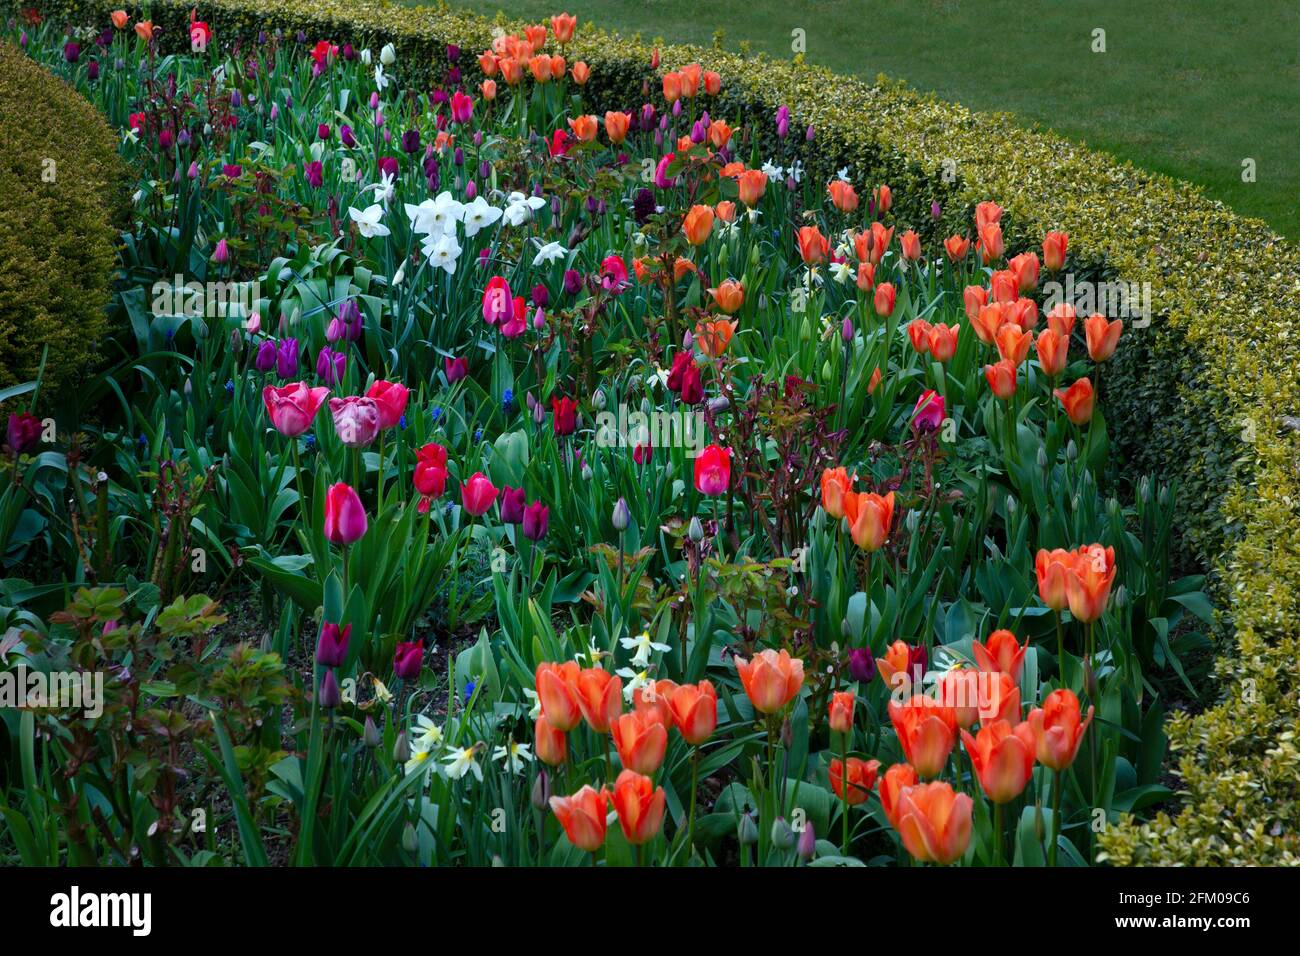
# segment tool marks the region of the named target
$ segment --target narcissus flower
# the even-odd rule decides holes
[[[853,493],[847,491],[843,496],[844,516],[848,520],[851,538],[859,548],[869,552],[877,551],[887,540],[893,522],[894,492],[890,491],[884,496],[870,492]]]
[[[888,706],[889,715],[905,755],[921,777],[930,779],[940,773],[955,743],[957,730],[956,717],[951,708],[942,706],[929,697],[915,693],[907,702],[891,700]]]
[[[662,787],[655,787],[650,778],[634,771],[625,769],[618,775],[611,798],[611,802],[616,812],[624,836],[629,843],[635,846],[650,842],[661,830],[667,795]]]
[[[997,720],[982,724],[977,735],[973,736],[964,729],[961,733],[975,773],[985,793],[992,802],[999,804],[1006,803],[1021,795],[1031,776],[1035,757],[1034,735],[1029,724],[1023,721],[1014,726],[1006,720]]]
[[[1102,314],[1093,314],[1083,322],[1089,356],[1096,362],[1106,361],[1114,354],[1123,328],[1123,320],[1108,321]]]
[[[845,468],[839,467],[834,469],[824,469],[821,478],[821,493],[822,507],[830,517],[837,520],[844,517],[844,494],[852,492],[853,479],[849,476]]]
[[[686,684],[675,687],[667,699],[673,722],[684,740],[691,745],[703,744],[712,734],[717,726],[717,695],[712,683],[707,680],[702,680],[694,685]]]
[[[850,805],[859,805],[867,800],[876,783],[879,766],[879,761],[873,759],[868,761],[853,757],[849,757],[847,762],[848,766],[847,773],[844,772],[844,765],[840,758],[832,759],[829,768],[829,781],[835,796],[845,801]],[[845,793],[845,781],[847,777],[847,797]]]
[[[1090,380],[1085,377],[1076,381],[1067,389],[1055,389],[1053,394],[1059,399],[1070,421],[1077,426],[1082,426],[1090,422],[1094,409],[1094,393]]]
[[[1014,633],[1005,629],[999,629],[990,634],[985,642],[973,641],[972,650],[976,665],[981,671],[993,673],[1002,672],[1019,681],[1028,644],[1028,638],[1022,647]]]
[[[755,709],[766,714],[777,713],[797,696],[802,686],[804,677],[803,661],[798,658],[792,658],[786,650],[767,649],[757,653],[749,660],[736,656],[734,662],[744,688]]]
[[[1031,709],[1027,722],[1032,732],[1036,757],[1041,764],[1054,770],[1064,770],[1074,762],[1081,742],[1094,713],[1094,707],[1090,706],[1085,719],[1080,720],[1080,704],[1075,694],[1067,689],[1058,689],[1047,695],[1041,708]]]
[[[653,775],[662,764],[667,747],[667,729],[655,714],[642,712],[623,713],[611,723],[611,736],[623,767],[647,775]]]
[[[1108,603],[1116,569],[1114,548],[1095,544],[1081,547],[1076,551],[1066,579],[1067,596],[1071,614],[1076,620],[1086,623],[1097,620],[1103,613]]]
[[[360,539],[367,532],[368,522],[365,510],[355,490],[348,484],[340,482],[331,486],[326,493],[324,512],[324,535],[330,542],[340,545],[349,545]]]
[[[567,732],[577,726],[582,717],[576,686],[580,668],[576,662],[569,661],[562,663],[540,663],[535,670],[535,687],[542,713],[546,718],[549,726],[563,733]]]
[[[702,494],[709,496],[717,496],[725,493],[730,486],[731,462],[729,452],[714,443],[704,449],[694,460],[694,477],[696,489]]]
[[[955,793],[949,783],[935,782],[905,788],[899,795],[896,812],[898,819],[897,828],[906,850],[918,861],[946,865],[955,861],[963,855],[970,841],[973,801],[968,795]]]
[[[550,806],[571,844],[586,852],[594,852],[603,844],[606,833],[606,814],[609,798],[605,790],[597,790],[586,784],[576,793],[569,797],[555,796],[550,797]]]

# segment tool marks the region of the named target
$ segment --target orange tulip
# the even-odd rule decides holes
[[[1102,314],[1092,314],[1084,323],[1087,346],[1090,357],[1096,362],[1101,362],[1110,358],[1115,352],[1123,327],[1123,320],[1108,321]]]
[[[550,19],[552,32],[559,43],[566,44],[572,40],[578,18],[565,12],[560,14],[554,15]]]
[[[845,516],[844,505],[844,496],[852,493],[853,480],[848,474],[844,466],[833,469],[824,469],[821,478],[821,486],[822,506],[829,516],[837,521]]]
[[[481,92],[484,99],[489,102],[495,100],[497,93],[497,85],[495,81],[489,78],[484,80],[481,84]]]
[[[1108,603],[1116,569],[1114,549],[1097,544],[1080,547],[1075,553],[1075,557],[1066,577],[1067,596],[1071,614],[1076,620],[1087,623],[1097,620],[1103,613]]]
[[[550,806],[571,844],[585,852],[594,852],[603,844],[606,832],[606,814],[609,798],[606,790],[597,790],[586,784],[576,793],[570,797],[556,796],[550,797]]]
[[[1075,308],[1067,303],[1057,303],[1047,315],[1048,328],[1067,340],[1070,338],[1077,315]]]
[[[986,265],[1001,258],[1006,250],[1000,225],[996,223],[991,223],[979,228],[978,232],[979,238],[979,247],[982,260]]]
[[[547,720],[543,714],[537,718],[535,725],[535,743],[534,750],[538,758],[544,763],[552,767],[562,765],[567,757],[567,738],[565,733],[554,727]]]
[[[698,271],[696,267],[692,261],[683,257],[676,257],[673,263],[673,279],[674,283],[679,283],[686,274]]]
[[[911,261],[915,261],[920,259],[922,254],[922,249],[919,236],[913,230],[909,230],[900,237],[901,252],[904,259]]]
[[[974,322],[983,308],[988,305],[988,290],[980,286],[974,285],[965,287],[963,291],[963,302],[966,315],[969,321]]]
[[[689,134],[684,134],[678,138],[675,149],[679,152],[687,152],[696,145]]]
[[[939,680],[939,700],[944,706],[952,708],[958,728],[968,729],[976,723],[980,716],[980,687],[981,673],[975,670],[960,668],[947,671]]]
[[[878,264],[891,244],[894,232],[894,227],[886,228],[881,222],[873,222],[869,231],[855,235],[854,240],[855,249],[859,260]]]
[[[926,354],[929,350],[929,339],[932,328],[927,321],[917,318],[908,324],[907,332],[911,345],[918,354]]]
[[[1069,340],[1063,337],[1053,330],[1049,328],[1038,335],[1035,346],[1043,373],[1053,378],[1061,374],[1068,364],[1068,352]]]
[[[840,734],[848,734],[852,732],[854,716],[855,696],[852,691],[841,691],[833,693],[829,706],[829,725],[831,730]]]
[[[707,290],[720,310],[728,314],[733,314],[740,309],[744,301],[744,285],[731,277],[721,282],[715,287]]]
[[[129,17],[125,10],[118,10],[112,12],[110,16],[114,28],[120,30],[125,29],[129,21]]]
[[[621,710],[622,680],[599,667],[582,669],[575,680],[576,698],[583,717],[591,728],[598,733],[608,733],[612,722],[617,718]]]
[[[1076,381],[1067,389],[1055,389],[1053,394],[1060,400],[1070,421],[1076,425],[1081,427],[1089,422],[1094,410],[1094,392],[1090,382],[1086,377]]]
[[[873,552],[882,547],[888,537],[892,524],[895,493],[891,491],[883,497],[876,493],[866,492],[859,493],[845,492],[843,496],[844,514],[849,523],[850,534],[855,544],[864,551]]]
[[[779,712],[799,693],[804,679],[803,662],[800,658],[792,658],[786,650],[777,651],[769,649],[758,652],[749,662],[738,656],[733,659],[746,693],[757,710],[767,714]]]
[[[703,744],[712,734],[717,726],[717,696],[713,685],[707,680],[701,680],[697,685],[682,685],[676,688],[670,700],[673,722],[684,740],[691,745]]]
[[[976,210],[976,222],[977,228],[981,228],[987,225],[999,223],[1003,209],[997,203],[990,201],[985,201],[978,204]]]
[[[737,177],[739,199],[750,208],[755,207],[764,194],[768,179],[767,175],[762,170],[751,169],[740,172]]]
[[[797,232],[798,247],[803,262],[807,265],[815,265],[824,261],[829,253],[829,241],[816,226],[811,225],[801,227]]]
[[[547,30],[544,24],[525,26],[524,33],[528,42],[534,50],[539,50],[545,45],[547,37]]]
[[[1008,303],[1016,301],[1019,297],[1020,293],[1018,281],[1015,275],[1010,269],[993,271],[989,278],[991,294],[993,301],[1001,303]]]
[[[715,214],[719,220],[725,223],[730,223],[736,220],[736,208],[735,203],[728,200],[722,200],[715,207]]]
[[[888,185],[882,184],[873,191],[873,198],[877,211],[881,213],[888,212],[892,205],[892,191]]]
[[[858,289],[864,292],[871,291],[874,286],[874,279],[875,265],[869,262],[860,262],[855,277],[855,283]]]
[[[1032,252],[1026,252],[1013,257],[1009,263],[1010,270],[1017,280],[1020,292],[1029,292],[1037,287],[1040,267],[1037,254]]]
[[[533,77],[540,85],[549,82],[552,77],[551,72],[550,57],[545,54],[539,54],[532,57],[528,60],[528,68]]]
[[[1033,341],[1032,333],[1021,330],[1017,324],[1009,322],[1003,324],[996,332],[995,341],[999,353],[1002,359],[1009,362],[1018,367],[1026,358]]]
[[[968,239],[962,236],[957,235],[953,235],[944,240],[944,245],[945,251],[951,261],[958,262],[966,258],[969,251],[970,243]]]
[[[550,69],[551,79],[556,80],[562,79],[565,75],[567,63],[564,57],[559,55],[553,55],[550,59]]]
[[[1005,629],[999,629],[990,634],[985,642],[974,641],[972,648],[975,663],[981,671],[992,673],[1002,672],[1019,681],[1028,644],[1028,638],[1022,647],[1014,633]]]
[[[976,314],[971,320],[973,330],[980,341],[987,345],[994,344],[997,332],[1005,323],[1006,313],[1003,304],[995,302],[991,302],[986,305],[981,306]]]
[[[948,362],[955,354],[958,343],[959,326],[955,324],[949,326],[939,323],[930,327],[928,345],[930,354],[937,360],[941,362]]]
[[[478,58],[480,68],[485,77],[492,77],[496,75],[499,69],[499,58],[490,51],[484,51]]]
[[[1054,770],[1064,770],[1074,762],[1082,739],[1093,717],[1095,708],[1090,705],[1085,719],[1080,720],[1080,704],[1075,694],[1067,689],[1059,689],[1047,694],[1042,707],[1031,710],[1027,722],[1031,728],[1037,760],[1045,766]]]
[[[933,862],[945,865],[953,862],[963,855],[970,842],[973,801],[969,795],[955,793],[949,784],[941,782],[911,786],[900,793],[896,813],[898,817],[897,828],[905,848],[919,862]]]
[[[682,97],[682,78],[680,74],[671,71],[664,74],[662,78],[662,91],[664,99],[670,106]]]
[[[905,756],[922,778],[935,777],[941,772],[955,743],[957,730],[956,716],[952,709],[945,707],[923,694],[914,694],[909,701],[902,703],[891,699],[888,706],[890,718]]]
[[[843,763],[839,758],[832,759],[829,769],[829,779],[834,795],[852,806],[864,803],[868,798],[875,785],[879,767],[879,760],[865,761],[851,756],[848,760],[848,772],[844,774]],[[844,791],[844,777],[847,777],[848,789],[846,798]]]
[[[576,85],[583,86],[588,82],[591,72],[589,65],[583,61],[579,61],[574,64],[571,75]]]
[[[1069,237],[1065,232],[1048,232],[1043,241],[1043,263],[1048,270],[1054,272],[1060,270],[1064,264]]]
[[[522,82],[524,66],[524,61],[509,57],[500,59],[499,64],[501,74],[508,86],[517,86]]]
[[[576,727],[581,718],[576,688],[580,668],[576,662],[570,661],[562,663],[540,663],[535,672],[535,687],[540,703],[542,712],[551,727],[561,732],[566,732]]]
[[[142,20],[135,24],[134,30],[138,37],[147,42],[151,41],[154,33],[154,28],[151,20]]]
[[[1035,744],[1033,731],[1028,723],[1022,722],[1014,726],[1006,720],[997,720],[982,726],[975,737],[963,729],[962,737],[971,759],[974,772],[988,798],[996,804],[1004,804],[1014,799],[1022,793],[1031,776],[1035,757]]]
[[[719,73],[715,71],[704,71],[702,80],[705,91],[708,95],[715,96],[721,91],[722,79]]]
[[[984,366],[985,376],[994,395],[1002,400],[1008,400],[1015,394],[1017,386],[1017,367],[1014,362],[1004,359],[994,364]]]
[[[878,366],[874,369],[868,384],[867,391],[869,395],[874,394],[881,382],[883,377],[880,367]]]
[[[873,295],[873,306],[878,315],[882,317],[888,317],[893,313],[896,303],[897,290],[893,284],[888,282],[883,282],[876,285]]]
[[[913,677],[913,661],[916,656],[910,646],[902,639],[894,641],[882,656],[876,659],[877,668],[884,683],[892,688],[896,686],[895,675],[901,674],[905,680],[897,682],[897,686],[902,686],[905,682],[909,688]]]
[[[835,179],[830,182],[827,187],[827,192],[831,199],[833,205],[842,212],[847,213],[854,211],[859,206],[859,197],[851,184],[843,180]]]
[[[1028,298],[1022,298],[1007,306],[1009,320],[1020,326],[1024,331],[1029,331],[1037,326],[1039,317],[1037,303]]]
[[[611,144],[616,145],[622,144],[625,140],[630,127],[630,114],[620,111],[608,111],[605,115],[605,128],[606,134]]]
[[[901,763],[892,765],[887,769],[880,781],[879,793],[883,810],[891,825],[897,829],[899,824],[898,814],[899,806],[899,799],[904,791],[919,784],[915,769],[909,764]]]
[[[1067,588],[1066,584],[1069,572],[1075,558],[1072,552],[1061,549],[1048,550],[1040,549],[1035,556],[1035,571],[1040,599],[1047,607],[1059,612],[1068,605]]]
[[[689,98],[693,98],[697,95],[702,78],[702,69],[699,63],[692,63],[680,69],[682,96]]]
[[[1002,671],[992,674],[985,674],[977,684],[978,691],[979,717],[982,725],[1000,719],[1015,723],[1021,719],[1021,703],[1019,689],[1012,677]]]
[[[581,142],[593,142],[598,134],[598,124],[597,117],[593,115],[581,115],[568,120],[569,127],[576,139]]]
[[[667,740],[667,730],[656,714],[632,712],[623,714],[611,723],[611,736],[623,767],[647,775],[655,773],[662,764],[666,752]]]
[[[626,769],[621,772],[616,780],[611,801],[617,813],[620,825],[627,842],[633,845],[642,845],[657,836],[661,828],[665,809],[666,794],[662,787],[655,788],[650,778],[632,770]]]
[[[665,679],[655,681],[649,681],[643,686],[636,689],[633,694],[633,705],[635,712],[655,720],[667,727],[673,724],[673,714],[671,706],[671,698],[679,688],[675,682]]]
[[[732,128],[725,122],[721,120],[714,120],[709,127],[708,133],[709,141],[715,149],[722,149],[729,141],[733,133]]]
[[[712,207],[707,205],[694,205],[689,211],[684,220],[682,230],[690,244],[694,246],[700,246],[708,240],[714,223],[714,213]]]
[[[737,326],[737,322],[724,319],[719,319],[711,321],[699,321],[695,327],[695,343],[704,355],[713,358],[717,358],[724,354],[732,339]]]

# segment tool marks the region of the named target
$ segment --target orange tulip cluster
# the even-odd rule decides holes
[[[1087,624],[1100,618],[1108,603],[1116,570],[1114,548],[1092,543],[1070,552],[1064,549],[1040,550],[1035,557],[1035,571],[1040,599],[1048,607],[1058,612],[1068,607],[1076,620]]]
[[[568,72],[578,86],[585,85],[590,77],[590,67],[583,61],[574,62],[571,71],[564,55],[550,55],[540,52],[548,42],[548,28],[545,23],[525,27],[523,38],[513,33],[494,37],[490,48],[479,55],[478,63],[485,77],[483,91],[485,98],[490,100],[495,97],[496,86],[494,77],[500,75],[508,86],[517,86],[523,81],[526,70],[539,85],[563,78]],[[577,18],[566,13],[550,17],[550,32],[562,47],[573,40]]]
[[[830,517],[847,520],[851,538],[858,547],[868,552],[877,551],[887,540],[893,523],[894,495],[892,491],[883,496],[872,492],[856,492],[852,490],[854,479],[848,476],[846,469],[825,469],[821,479],[822,505]]]
[[[605,841],[605,806],[612,802],[628,842],[637,845],[652,839],[659,831],[663,816],[664,792],[651,781],[664,762],[670,728],[675,728],[686,743],[696,747],[708,740],[717,727],[717,694],[710,681],[680,685],[668,680],[653,681],[633,692],[633,711],[623,713],[623,680],[599,667],[581,668],[575,661],[538,664],[534,677],[541,712],[535,723],[535,751],[539,759],[554,768],[568,759],[567,733],[584,721],[596,734],[609,734],[623,769],[611,789],[585,786],[569,797],[551,797],[550,805],[572,844],[590,852]]]
[[[721,90],[721,75],[714,71],[704,71],[699,63],[691,63],[677,71],[666,72],[662,78],[662,91],[665,101],[670,105],[681,99],[693,99],[698,95],[702,86],[706,94],[716,96]]]

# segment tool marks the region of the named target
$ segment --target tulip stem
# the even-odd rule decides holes
[[[1004,865],[1003,855],[1004,851],[1003,840],[1003,805],[999,803],[994,803],[994,823],[993,827],[994,847],[994,865],[999,867]]]
[[[695,823],[700,753],[700,748],[698,744],[693,747],[692,762],[691,799],[688,820],[688,834],[687,838],[688,854],[688,861],[693,854],[695,848],[693,843]]]
[[[1063,648],[1064,644],[1063,639],[1063,631],[1061,619],[1061,614],[1059,610],[1054,611],[1058,650],[1058,677],[1059,683],[1062,688],[1066,687],[1065,672],[1065,657]]]
[[[1052,817],[1051,840],[1048,849],[1048,866],[1053,868],[1056,864],[1057,846],[1060,829],[1060,810],[1062,781],[1060,769],[1056,769],[1053,773],[1052,800]]]
[[[850,784],[847,760],[849,734],[841,734],[842,739],[841,748],[841,795],[843,820],[842,825],[842,842],[841,855],[845,857],[849,855],[850,836],[848,790]]]

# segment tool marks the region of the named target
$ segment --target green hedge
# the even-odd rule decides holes
[[[115,220],[122,211],[127,175],[117,150],[117,137],[96,109],[72,88],[43,69],[12,45],[0,43],[0,182],[0,388],[35,379],[44,350],[48,346],[43,395],[55,396],[61,387],[74,385],[95,363],[97,345],[106,330],[112,276],[117,263]]]
[[[1180,483],[1182,537],[1190,557],[1212,569],[1229,634],[1219,665],[1221,701],[1196,717],[1175,716],[1168,730],[1185,791],[1182,812],[1143,824],[1128,820],[1102,836],[1103,857],[1115,863],[1300,863],[1300,760],[1293,737],[1300,709],[1296,659],[1300,593],[1300,437],[1283,419],[1300,411],[1300,339],[1289,331],[1300,311],[1300,253],[1258,221],[1242,218],[1184,184],[1138,169],[1040,130],[1026,131],[1004,115],[978,114],[881,79],[873,84],[805,65],[695,48],[663,46],[662,67],[667,70],[695,60],[723,74],[725,88],[714,115],[742,116],[771,137],[770,115],[782,102],[791,108],[794,128],[815,127],[811,146],[796,135],[782,147],[803,149],[810,176],[823,177],[848,164],[857,183],[889,182],[899,200],[893,215],[934,237],[968,227],[975,202],[990,198],[1002,205],[1009,250],[1036,247],[1048,228],[1069,232],[1072,271],[1150,283],[1155,324],[1145,329],[1129,329],[1102,386],[1107,418],[1129,474],[1151,471]],[[207,0],[196,5],[221,42],[265,30],[372,47],[393,41],[402,71],[442,72],[449,41],[466,51],[460,64],[473,81],[475,54],[490,42],[492,21],[446,10],[346,0]],[[652,45],[599,32],[584,23],[568,55],[593,67],[586,95],[595,110],[640,102]],[[183,43],[192,0],[153,0],[148,9],[172,42]],[[66,0],[42,5],[72,23],[105,22],[114,2]],[[931,218],[931,202],[942,205],[938,222]]]

